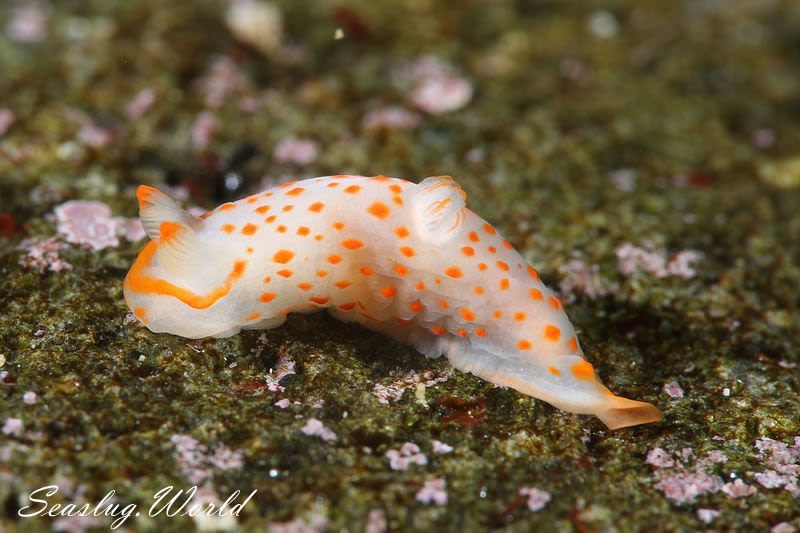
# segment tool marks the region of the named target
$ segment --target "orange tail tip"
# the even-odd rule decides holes
[[[154,194],[160,193],[160,191],[153,187],[145,185],[139,185],[136,191],[136,195],[139,202],[140,208],[147,202],[151,199]]]
[[[660,421],[663,417],[659,409],[649,403],[632,400],[617,396],[612,396],[609,400],[607,409],[595,415],[611,430],[632,426]]]

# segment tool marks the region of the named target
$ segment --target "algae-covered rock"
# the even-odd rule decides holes
[[[7,531],[107,529],[117,521],[129,530],[185,531],[215,528],[298,530],[546,531],[735,530],[787,532],[800,527],[800,247],[800,192],[797,175],[800,8],[796,2],[668,2],[645,0],[599,3],[372,1],[34,1],[0,2],[0,502],[0,527]],[[415,180],[449,173],[467,190],[470,207],[497,227],[563,296],[588,358],[612,391],[659,405],[665,421],[613,432],[591,417],[576,416],[462,373],[370,332],[323,315],[292,316],[280,329],[244,332],[228,339],[191,340],[149,332],[125,306],[120,283],[145,242],[136,217],[135,185],[161,186],[198,214],[226,201],[294,179],[339,173],[384,174]],[[225,14],[246,4],[264,6],[281,30],[259,43],[241,19],[238,39]],[[83,516],[41,515],[30,493],[54,485],[48,504],[90,506]],[[181,516],[180,503],[222,506],[242,504],[239,516]],[[157,496],[176,499],[170,517]],[[113,499],[93,516],[92,511],[112,490]]]

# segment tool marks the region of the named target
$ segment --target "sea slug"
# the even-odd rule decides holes
[[[357,323],[412,345],[430,358],[445,355],[455,367],[500,385],[508,386],[570,412],[596,415],[611,429],[657,421],[662,417],[653,405],[615,396],[599,380],[591,364],[587,362],[560,299],[542,283],[536,270],[491,225],[465,207],[465,193],[449,176],[430,177],[418,184],[386,177],[330,176],[295,182],[221,206],[199,218],[187,213],[165,194],[147,185],[137,189],[141,221],[151,241],[145,246],[124,281],[125,302],[150,330],[192,338],[231,336],[242,330],[279,327],[289,313],[306,313],[325,308],[338,320]]]

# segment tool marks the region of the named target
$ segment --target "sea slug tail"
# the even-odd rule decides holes
[[[595,414],[609,429],[613,430],[631,426],[655,422],[662,420],[662,414],[659,409],[649,403],[632,400],[614,395],[609,396],[608,408]]]

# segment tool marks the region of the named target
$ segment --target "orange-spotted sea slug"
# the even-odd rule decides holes
[[[596,415],[611,429],[661,420],[661,413],[652,405],[615,396],[599,380],[591,364],[585,360],[573,328],[558,297],[542,283],[535,269],[488,223],[466,208],[464,191],[449,177],[431,177],[418,184],[386,177],[330,176],[295,182],[221,206],[201,219],[191,215],[154,187],[139,187],[140,218],[151,240],[136,260],[123,285],[126,303],[150,330],[193,338],[230,336],[242,330],[279,327],[288,313],[306,313],[325,308],[338,319],[359,324],[412,345],[431,358],[445,355],[457,368],[540,399],[566,411]]]

